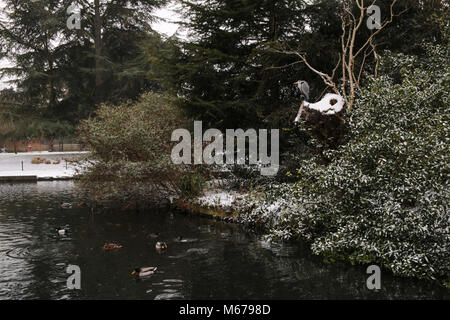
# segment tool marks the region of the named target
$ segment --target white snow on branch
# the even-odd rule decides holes
[[[344,99],[341,95],[328,93],[319,101],[315,103],[305,102],[304,103],[300,110],[295,122],[299,122],[302,112],[302,108],[307,108],[318,111],[325,115],[333,115],[342,111],[345,103]]]
[[[305,102],[305,107],[315,110],[316,110],[324,114],[331,115],[335,114],[343,110],[344,104],[344,100],[342,96],[335,94],[334,94],[329,93],[325,95],[323,99],[318,102],[314,103],[311,103]]]

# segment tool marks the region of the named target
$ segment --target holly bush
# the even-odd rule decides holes
[[[257,222],[270,228],[272,236],[284,239],[301,238],[308,240],[314,253],[323,255],[327,261],[346,259],[354,263],[377,263],[399,275],[438,280],[449,283],[450,251],[450,218],[449,213],[450,197],[448,180],[450,159],[449,145],[450,137],[449,105],[450,73],[448,48],[440,46],[428,46],[424,57],[397,55],[387,52],[381,60],[379,78],[370,78],[359,94],[354,110],[346,116],[349,128],[345,143],[336,150],[326,152],[332,163],[326,166],[309,161],[302,162],[297,173],[299,180],[293,184],[283,184],[266,191],[264,201],[254,201],[252,210],[242,215],[243,220]]]

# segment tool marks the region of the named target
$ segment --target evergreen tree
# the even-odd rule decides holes
[[[87,117],[98,103],[134,99],[149,88],[149,83],[138,60],[141,42],[148,41],[154,36],[149,25],[153,20],[152,10],[165,4],[167,0],[126,1],[46,0],[29,1],[23,0],[6,0],[5,20],[0,23],[0,41],[2,45],[2,57],[7,57],[13,62],[14,67],[2,69],[2,74],[16,77],[17,91],[23,96],[21,113],[32,118],[40,118],[55,122],[76,124],[79,120]],[[71,30],[66,26],[70,15],[67,11],[70,5],[75,5],[81,17],[81,28]]]
[[[268,124],[267,117],[283,109],[288,113],[292,112],[291,105],[296,92],[293,83],[299,79],[311,78],[311,75],[303,65],[295,64],[288,68],[278,68],[295,62],[294,58],[270,51],[283,43],[294,46],[305,45],[311,49],[317,45],[314,38],[310,36],[312,28],[325,36],[319,45],[331,51],[325,40],[338,34],[338,30],[332,21],[338,21],[335,11],[329,9],[335,1],[321,1],[315,11],[311,10],[307,1],[295,0],[266,0],[228,1],[208,0],[206,1],[182,1],[187,28],[191,31],[191,40],[179,42],[180,55],[164,60],[169,70],[177,75],[173,80],[172,86],[185,100],[183,106],[191,115],[212,125],[224,128],[238,125],[244,127]],[[325,66],[332,64],[329,60],[330,55],[324,54],[318,48],[314,51],[315,61]],[[319,11],[330,19],[317,27],[311,21]]]
[[[264,125],[269,123],[273,126],[291,126],[289,116],[296,113],[298,106],[298,97],[292,82],[302,79],[310,83],[312,100],[319,99],[327,88],[321,79],[293,57],[280,54],[273,50],[282,47],[304,52],[312,66],[330,75],[339,59],[342,32],[340,15],[343,4],[350,4],[350,8],[357,9],[355,0],[315,0],[311,1],[295,0],[182,0],[186,28],[191,31],[189,40],[176,43],[173,38],[168,41],[172,54],[163,54],[147,48],[149,59],[158,61],[171,79],[171,88],[185,99],[182,105],[193,117],[208,122],[209,126],[227,127]],[[448,0],[427,1],[417,0],[399,1],[395,7],[396,15],[391,24],[379,35],[375,44],[378,56],[387,48],[395,52],[411,53],[420,50],[420,44],[425,40],[439,42],[441,37],[437,23],[430,21],[431,14],[444,11],[448,6]],[[375,3],[381,7],[383,21],[389,16],[390,0],[379,0]],[[372,31],[363,27],[356,40],[355,47],[364,43]],[[372,73],[376,65],[375,56],[370,54],[364,62]],[[336,70],[336,78],[340,77],[340,70]],[[356,63],[361,65],[363,55]]]

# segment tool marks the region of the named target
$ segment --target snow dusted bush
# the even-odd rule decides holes
[[[299,181],[294,184],[284,184],[267,191],[262,204],[259,199],[254,199],[254,209],[243,215],[243,219],[268,225],[273,236],[284,239],[301,238],[309,240],[314,253],[323,255],[327,261],[346,259],[354,263],[377,263],[399,275],[439,280],[448,283],[450,276],[450,190],[448,181],[450,158],[449,146],[450,138],[450,111],[449,107],[450,71],[448,60],[448,48],[428,46],[426,58],[386,54],[381,64],[380,77],[370,80],[359,96],[354,110],[347,117],[349,128],[347,142],[337,150],[326,152],[332,161],[327,167],[310,162],[303,162],[299,167]]]
[[[126,208],[147,205],[155,202],[166,201],[172,195],[188,191],[192,193],[201,182],[194,180],[196,172],[187,167],[173,164],[170,157],[172,148],[171,137],[173,130],[184,126],[185,119],[175,104],[174,98],[168,95],[153,93],[145,93],[136,103],[124,104],[117,106],[101,106],[97,111],[96,116],[82,122],[79,129],[80,140],[92,150],[92,165],[88,167],[81,177],[80,185],[86,190],[91,197],[100,201],[110,201],[122,203]]]

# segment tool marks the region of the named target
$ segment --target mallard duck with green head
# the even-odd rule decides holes
[[[158,241],[155,246],[156,250],[159,251],[163,251],[167,250],[167,244],[164,242],[162,242]]]

